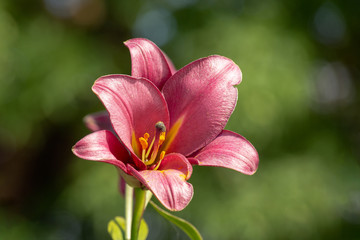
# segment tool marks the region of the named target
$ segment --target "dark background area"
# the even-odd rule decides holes
[[[253,143],[260,155],[260,165],[257,173],[250,177],[228,169],[196,167],[190,180],[195,190],[194,198],[186,209],[176,214],[192,222],[207,239],[360,239],[360,183],[359,179],[360,139],[360,75],[359,66],[360,18],[358,1],[268,0],[264,1],[234,0],[157,0],[153,1],[89,0],[15,0],[2,0],[0,6],[0,239],[110,239],[106,231],[107,223],[116,216],[124,216],[124,201],[118,192],[116,170],[110,165],[85,161],[77,158],[71,152],[72,145],[89,132],[82,123],[83,115],[104,109],[91,89],[92,84],[100,76],[113,73],[130,74],[131,65],[129,51],[122,43],[131,37],[148,37],[165,51],[178,69],[196,59],[214,54],[222,55],[233,59],[242,69],[243,81],[238,87],[240,100],[226,128],[243,135]],[[145,216],[150,228],[149,239],[187,239],[178,229],[149,209]]]

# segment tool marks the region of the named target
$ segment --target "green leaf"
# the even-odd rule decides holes
[[[144,219],[142,219],[140,224],[138,240],[146,240],[149,231],[148,226]],[[117,216],[115,219],[116,222],[125,233],[125,224],[126,220],[122,217]]]
[[[148,235],[148,230],[149,232],[148,226],[144,219],[142,219],[140,224],[139,233],[138,240],[146,240],[146,239]]]
[[[162,209],[158,206],[152,201],[150,201],[151,206],[162,216],[177,226],[182,230],[189,236],[191,240],[202,240],[202,238],[199,232],[192,224],[185,220],[173,215],[166,211]]]
[[[117,216],[116,218],[115,216],[115,220],[124,232],[125,232],[125,224],[126,222],[125,218]]]
[[[107,229],[112,239],[113,240],[123,240],[123,236],[121,231],[118,225],[112,220],[108,223],[108,229]]]

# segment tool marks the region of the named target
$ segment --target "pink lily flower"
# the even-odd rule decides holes
[[[124,75],[109,75],[101,77],[95,81],[92,89],[107,109],[106,113],[89,115],[85,119],[88,127],[94,132],[81,139],[73,148],[74,154],[83,159],[109,163],[116,166],[127,183],[135,187],[144,187],[150,190],[163,205],[170,210],[179,211],[186,207],[193,195],[193,186],[187,182],[192,173],[192,165],[226,167],[251,176],[257,169],[259,161],[257,150],[245,138],[238,134],[224,129],[227,122],[236,105],[238,92],[234,86],[241,82],[242,75],[238,66],[230,59],[220,56],[211,56],[197,60],[177,71],[166,55],[151,41],[144,39],[131,39],[124,43],[130,50],[132,65],[132,76]]]

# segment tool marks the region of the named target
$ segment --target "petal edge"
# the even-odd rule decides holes
[[[139,38],[135,38],[129,40],[124,43],[129,49],[131,57],[132,65],[132,76],[145,78],[149,80],[155,84],[160,90],[166,81],[170,78],[174,71],[173,65],[169,58],[165,55],[157,45],[151,41],[147,39]]]
[[[72,149],[73,153],[80,158],[87,160],[97,161],[101,162],[105,162],[114,165],[118,167],[125,172],[127,171],[124,163],[131,161],[129,153],[127,150],[113,134],[113,133],[107,130],[100,130],[92,133],[86,136],[76,143]]]
[[[227,130],[223,130],[223,132],[212,142],[198,152],[194,157],[189,159],[192,165],[209,166],[222,167],[232,169],[240,172],[247,175],[251,175],[255,173],[258,167],[259,162],[259,158],[258,154],[256,150],[251,143],[242,136],[236,133]]]
[[[163,88],[163,92],[168,105],[171,120],[168,140],[165,140],[164,149],[168,152],[177,152],[187,156],[211,142],[224,128],[228,120],[236,105],[238,92],[235,86],[241,82],[242,75],[238,66],[230,59],[220,56],[214,55],[194,61],[176,72],[165,84]]]

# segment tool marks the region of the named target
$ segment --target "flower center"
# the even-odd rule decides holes
[[[150,137],[149,133],[145,133],[144,136],[139,138],[139,141],[142,148],[142,154],[141,158],[142,160],[147,166],[154,165],[154,169],[156,170],[159,166],[161,162],[165,155],[165,151],[162,151],[159,156],[159,158],[157,158],[158,153],[159,149],[164,141],[165,139],[166,132],[166,128],[163,122],[160,121],[155,124],[156,131],[155,135],[152,140],[150,144],[150,146],[148,141]]]

